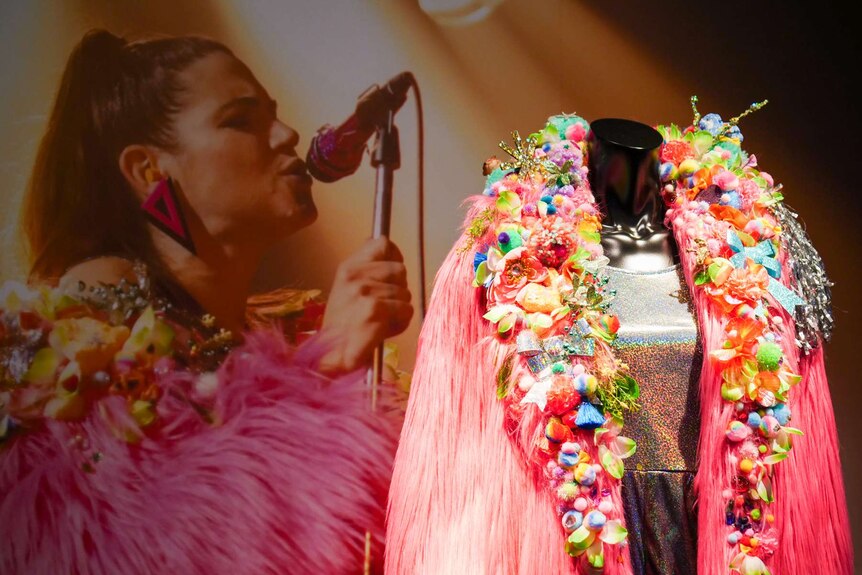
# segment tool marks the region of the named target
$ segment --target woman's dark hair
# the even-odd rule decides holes
[[[29,281],[55,281],[71,266],[85,259],[106,255],[116,255],[144,261],[156,276],[165,270],[151,240],[145,216],[132,190],[120,172],[118,161],[121,151],[129,144],[152,144],[169,150],[175,145],[171,118],[179,109],[179,97],[183,89],[177,75],[195,61],[213,52],[231,53],[224,45],[209,39],[197,37],[169,37],[130,43],[104,30],[95,30],[87,33],[73,51],[66,65],[44,137],[41,142],[23,203],[21,226],[28,247]]]

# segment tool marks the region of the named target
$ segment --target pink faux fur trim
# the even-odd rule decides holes
[[[472,287],[471,253],[459,254],[455,245],[438,272],[435,287],[420,338],[408,407],[394,468],[388,509],[386,575],[431,575],[460,574],[539,575],[576,573],[573,560],[563,551],[566,536],[558,522],[553,499],[535,475],[516,444],[506,433],[505,404],[496,398],[494,375],[508,348],[489,335],[479,300],[480,291]],[[608,554],[606,573],[615,574],[616,559]],[[538,432],[527,424],[520,431],[524,440]],[[466,221],[470,221],[480,208],[474,207]]]
[[[103,418],[94,414],[79,425],[48,420],[44,428],[16,437],[0,451],[0,573],[13,574],[250,574],[361,573],[365,528],[374,529],[376,557],[381,558],[383,505],[397,435],[398,415],[389,409],[369,412],[362,372],[327,381],[311,369],[322,351],[312,339],[294,352],[276,330],[250,333],[245,345],[233,351],[219,370],[214,398],[218,424],[209,425],[187,404],[168,393],[158,406],[165,425],[136,446],[117,439]],[[79,434],[104,456],[91,474],[81,470],[81,453],[69,444]],[[195,377],[176,371],[162,380],[165,388],[189,393]],[[119,419],[125,411],[108,399],[103,402],[107,412]]]

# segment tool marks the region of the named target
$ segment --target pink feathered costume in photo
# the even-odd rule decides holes
[[[295,349],[276,328],[247,331],[245,343],[233,349],[212,377],[203,380],[190,371],[174,370],[162,375],[157,428],[130,443],[115,435],[118,429],[138,430],[123,397],[108,396],[81,422],[45,418],[43,424],[6,439],[0,446],[0,573],[29,575],[70,574],[271,574],[358,573],[362,569],[366,529],[372,530],[375,563],[382,562],[383,511],[399,421],[392,410],[369,411],[363,371],[332,379],[321,376],[314,368],[324,349],[314,337]],[[188,397],[203,397],[212,408],[207,419],[189,404]],[[86,438],[84,447],[100,456],[83,466],[79,438]]]

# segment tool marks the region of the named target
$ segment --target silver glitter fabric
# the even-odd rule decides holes
[[[641,408],[625,415],[624,434],[637,442],[637,450],[625,463],[626,468],[632,470],[658,470],[695,471],[699,428],[699,376],[703,358],[698,336],[698,328],[692,313],[690,296],[677,266],[654,272],[633,272],[616,268],[606,268],[609,280],[608,287],[617,291],[610,310],[618,316],[621,326],[614,344],[616,356],[628,365],[633,376],[639,383]]]
[[[626,527],[629,531],[629,546],[633,574],[638,575],[693,575],[697,573],[697,518],[696,497],[694,491],[694,474],[690,472],[656,471],[630,471],[623,476],[622,496],[624,500]]]
[[[619,316],[621,326],[614,344],[617,358],[627,363],[632,374],[639,381],[641,410],[626,414],[623,434],[637,441],[637,452],[625,461],[626,470],[621,482],[632,567],[634,575],[693,575],[697,568],[697,512],[693,487],[699,431],[699,377],[703,356],[689,294],[678,265],[656,272],[633,272],[616,268],[606,268],[609,280],[608,287],[617,291],[610,310]]]
[[[831,282],[826,275],[822,259],[813,246],[808,235],[798,220],[795,212],[781,202],[771,208],[782,228],[782,240],[789,255],[789,262],[796,285],[796,292],[805,300],[804,304],[796,307],[795,319],[797,335],[796,344],[806,354],[819,345],[821,339],[829,341],[834,323],[831,304]]]

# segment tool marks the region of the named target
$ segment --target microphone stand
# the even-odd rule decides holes
[[[376,168],[376,183],[372,238],[388,237],[390,232],[393,180],[393,172],[400,167],[400,145],[397,127],[394,124],[394,112],[390,110],[384,123],[377,128],[371,155],[371,165]],[[374,353],[372,367],[368,370],[367,379],[370,390],[370,404],[372,412],[376,411],[378,390],[381,380],[383,365],[383,353],[384,347],[381,343]],[[371,563],[371,532],[366,530],[364,574],[370,575]]]

